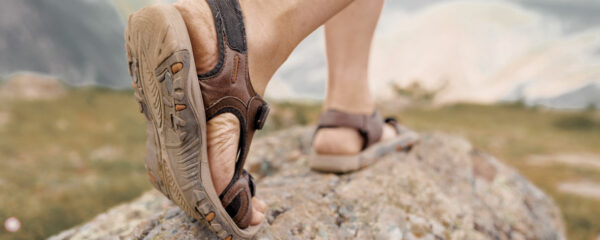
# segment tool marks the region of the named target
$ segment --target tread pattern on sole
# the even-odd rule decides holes
[[[141,107],[141,111],[152,124],[155,132],[164,131],[171,132],[163,134],[174,134],[175,138],[165,142],[155,141],[154,149],[161,149],[161,143],[168,153],[157,154],[159,164],[158,165],[161,181],[152,181],[154,186],[171,200],[190,216],[198,220],[207,226],[221,239],[232,237],[215,218],[215,209],[204,192],[199,189],[203,187],[200,181],[200,163],[198,159],[200,153],[198,150],[201,144],[199,136],[191,136],[189,130],[198,127],[187,123],[182,114],[192,115],[191,109],[174,109],[177,104],[189,104],[184,93],[185,76],[178,77],[171,74],[172,68],[165,68],[164,65],[177,59],[190,57],[188,51],[178,51],[164,61],[155,72],[155,77],[137,79],[134,72],[132,77],[136,83],[135,96]],[[184,192],[193,191],[193,199],[197,202],[188,204],[185,199]],[[183,178],[185,183],[180,186],[172,172],[176,172]],[[169,156],[175,159],[176,166],[171,166],[168,160]],[[148,98],[152,99],[150,108],[146,107]],[[144,95],[144,90],[148,84],[150,89]],[[211,221],[206,220],[209,214],[213,214]],[[162,121],[155,121],[158,117]],[[187,61],[175,61],[181,63]],[[133,68],[132,72],[137,71]]]
[[[161,160],[164,168],[161,171],[167,184],[167,190],[173,201],[185,211],[189,215],[195,218],[200,218],[199,213],[193,208],[194,204],[186,201],[184,194],[194,187],[202,187],[199,180],[200,164],[198,150],[201,146],[199,138],[190,136],[197,131],[197,126],[191,123],[196,121],[190,109],[177,111],[174,106],[178,104],[184,105],[189,103],[185,94],[179,95],[175,98],[174,91],[183,92],[185,87],[187,75],[185,71],[174,73],[172,65],[185,63],[189,65],[190,53],[184,50],[175,52],[169,57],[161,63],[155,71],[155,82],[160,84],[160,94],[163,99],[163,110],[161,117],[167,124],[163,126],[162,133],[165,139],[165,148],[166,152]],[[173,173],[177,174],[175,177]]]

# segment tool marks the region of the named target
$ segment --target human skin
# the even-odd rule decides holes
[[[370,48],[374,32],[384,0],[239,0],[243,12],[247,36],[250,80],[256,92],[263,97],[268,83],[276,71],[285,61],[300,42],[319,27],[325,24],[325,30],[329,76],[327,96],[324,105],[325,109],[333,108],[351,113],[370,114],[375,110],[374,101],[369,89],[368,78],[368,67]],[[240,131],[239,121],[233,114],[222,114],[210,120],[207,124],[207,137],[208,159],[216,192],[220,194],[226,187],[233,177]],[[193,49],[197,72],[204,73],[212,69],[217,63],[219,54],[213,17],[208,4],[203,0],[178,0],[174,5],[181,13],[186,23]],[[313,146],[316,152],[330,154],[355,154],[359,152],[363,141],[359,134],[353,129],[338,128],[321,130],[317,133]],[[264,218],[265,204],[257,199],[253,199],[254,214],[251,225],[259,224]],[[393,136],[395,131],[386,127],[384,131],[383,139]]]

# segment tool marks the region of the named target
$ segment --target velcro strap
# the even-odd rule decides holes
[[[241,9],[239,5],[238,0],[206,0],[211,8],[213,15],[216,20],[222,20],[225,27],[225,31],[227,38],[227,43],[230,48],[241,53],[247,53],[247,48],[244,21],[242,14]]]
[[[254,197],[256,193],[255,190],[256,192],[255,184],[255,180],[251,174],[247,173],[247,171],[245,170],[243,170],[243,174],[249,175],[248,176],[249,178],[248,183],[250,191],[252,197]]]
[[[263,128],[267,118],[270,111],[270,106],[266,103],[258,107],[257,112],[255,118],[255,128],[256,130],[260,130]]]

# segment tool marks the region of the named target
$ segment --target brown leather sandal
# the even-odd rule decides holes
[[[184,210],[187,214],[204,223],[222,239],[245,239],[253,237],[262,226],[249,226],[252,218],[251,198],[255,195],[255,185],[252,176],[242,169],[255,131],[262,128],[270,107],[254,90],[249,79],[247,50],[243,17],[237,0],[207,0],[214,17],[220,53],[217,67],[205,74],[197,75],[190,41],[185,23],[179,12],[172,5],[155,5],[143,9],[131,15],[126,33],[126,48],[136,97],[147,120],[148,138],[146,164],[153,185]],[[222,113],[233,113],[240,121],[241,129],[237,160],[233,179],[219,197],[215,191],[208,163],[206,140],[206,122]]]
[[[339,128],[339,127],[356,129],[364,139],[362,149],[360,153],[356,155],[325,155],[314,152],[309,159],[309,165],[311,169],[324,172],[344,173],[358,170],[371,164],[381,157],[391,152],[406,150],[410,149],[419,139],[418,134],[402,126],[393,118],[387,118],[384,120],[377,111],[371,115],[351,114],[336,110],[328,110],[321,115],[318,124],[317,130],[325,128]],[[393,126],[398,134],[396,138],[385,141],[380,141],[382,134],[384,124],[389,124]]]

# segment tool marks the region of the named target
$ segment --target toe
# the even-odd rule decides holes
[[[257,210],[262,213],[264,213],[266,211],[267,207],[267,205],[261,200],[257,198],[252,198],[252,204],[253,208]]]
[[[253,212],[252,219],[250,223],[252,226],[260,224],[264,219],[264,214],[259,211],[255,208],[253,208]]]

